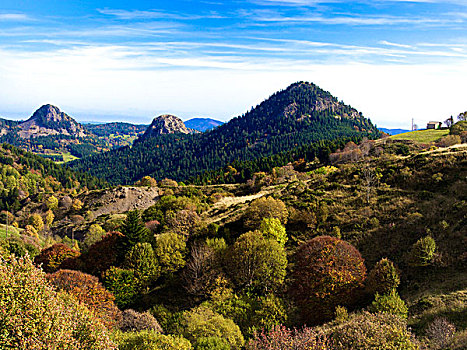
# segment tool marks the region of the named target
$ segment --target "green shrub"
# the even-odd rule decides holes
[[[375,298],[370,307],[370,310],[375,313],[380,312],[391,313],[399,316],[406,319],[408,315],[408,309],[404,301],[400,297],[394,289],[388,293],[383,295],[376,293]]]
[[[164,335],[156,331],[147,330],[136,332],[129,332],[125,333],[117,331],[114,337],[118,345],[119,350],[192,350],[191,342],[180,336]]]
[[[427,236],[418,240],[412,247],[409,258],[410,262],[413,266],[425,266],[429,265],[432,261],[436,248],[436,243],[432,237]]]
[[[332,330],[333,346],[333,350],[367,350],[371,349],[386,350],[415,350],[419,348],[412,338],[411,334],[407,329],[406,321],[395,315],[387,313],[379,313],[373,314],[365,312],[336,327]]]
[[[239,328],[232,320],[224,318],[223,316],[214,312],[210,309],[204,306],[201,306],[184,313],[183,320],[184,329],[183,333],[185,337],[195,343],[198,339],[208,337],[217,337],[225,339],[228,342],[232,349],[240,349],[244,342],[243,336]]]
[[[231,348],[229,344],[225,339],[217,337],[203,337],[198,339],[195,345],[195,350],[230,350]]]
[[[133,270],[124,269],[113,267],[104,272],[103,276],[104,282],[105,287],[112,292],[115,297],[115,302],[120,309],[126,308],[134,303],[137,296],[140,288],[137,279]]]
[[[366,282],[367,288],[371,294],[377,293],[384,294],[388,293],[397,288],[400,283],[400,280],[398,272],[392,261],[386,258],[383,258],[376,264],[369,274]]]

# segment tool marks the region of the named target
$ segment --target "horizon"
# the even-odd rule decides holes
[[[57,3],[51,0],[21,2],[4,0],[0,9],[0,74],[2,85],[0,116],[8,119],[25,120],[42,104],[51,103],[79,121],[113,122],[118,121],[148,125],[155,116],[168,113],[178,116],[183,120],[195,118],[209,118],[225,122],[244,113],[278,91],[297,81],[309,81],[328,91],[342,101],[360,111],[376,125],[388,128],[410,128],[412,117],[420,127],[430,120],[443,120],[467,110],[463,86],[467,78],[467,2],[459,0],[350,0],[243,0],[225,3],[183,0],[172,2],[139,0],[134,2],[114,1],[111,8],[103,1]]]

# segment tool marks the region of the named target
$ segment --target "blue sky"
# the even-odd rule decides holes
[[[296,81],[302,80],[314,82],[362,112],[380,126],[395,127],[408,127],[412,117],[421,126],[429,120],[441,120],[467,110],[467,95],[464,90],[467,79],[467,0],[414,0],[410,1],[368,0],[351,1],[335,0],[322,1],[318,0],[156,1],[100,1],[2,0],[0,4],[0,116],[25,119],[43,103],[53,103],[79,120],[125,120],[133,122],[149,123],[154,116],[164,113],[176,114],[183,119],[199,116],[227,120],[244,112],[277,91]]]

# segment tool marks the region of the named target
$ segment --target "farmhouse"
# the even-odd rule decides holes
[[[437,129],[441,128],[442,123],[440,122],[435,121],[431,121],[427,123],[427,129]]]

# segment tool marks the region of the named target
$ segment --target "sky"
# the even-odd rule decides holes
[[[224,121],[244,113],[274,93],[297,81],[313,82],[361,112],[380,127],[410,128],[412,118],[421,128],[430,120],[443,120],[467,110],[467,0],[243,0],[223,1],[217,0],[127,1],[0,0],[0,116],[12,119],[26,119],[44,103],[54,104],[79,121],[125,121],[148,124],[155,116],[167,113],[174,114],[185,120],[195,117],[208,117]]]

